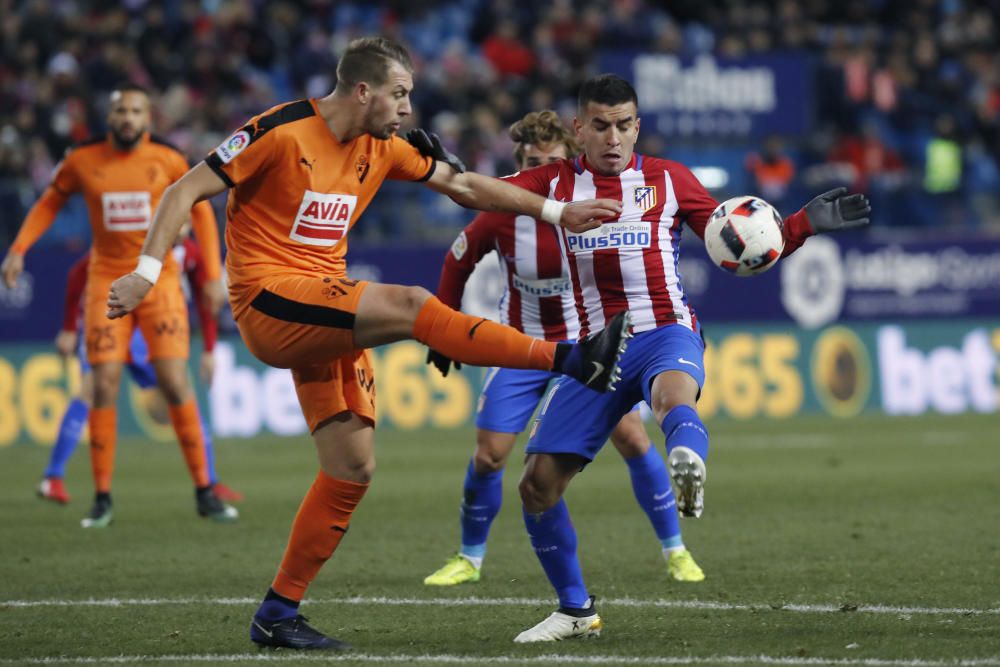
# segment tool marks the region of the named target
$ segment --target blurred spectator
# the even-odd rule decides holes
[[[784,152],[784,142],[779,136],[771,136],[766,139],[760,153],[751,153],[746,160],[746,168],[750,173],[753,181],[754,191],[780,211],[789,210],[791,203],[788,197],[796,172],[795,164]]]

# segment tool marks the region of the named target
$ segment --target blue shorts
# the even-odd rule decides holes
[[[492,367],[488,372],[478,403],[476,419],[476,426],[480,429],[504,433],[519,433],[523,431],[552,380],[563,377],[559,374],[546,371],[541,371]],[[640,405],[636,404],[632,409],[639,409]]]
[[[129,361],[126,367],[132,379],[140,388],[145,389],[155,387],[157,383],[155,372],[149,359],[148,348],[140,329],[136,326],[130,339],[129,354]],[[78,352],[78,358],[80,362],[80,373],[85,374],[92,370],[87,358],[84,337],[79,335]]]
[[[560,375],[546,371],[499,368],[493,367],[488,371],[478,403],[476,419],[476,426],[481,429],[505,433],[519,433],[524,430],[549,385],[550,381]]]
[[[554,384],[546,397],[526,448],[526,453],[569,453],[593,460],[620,419],[640,401],[645,400],[650,403],[650,387],[657,374],[670,370],[682,371],[691,376],[701,389],[704,382],[704,343],[698,334],[680,325],[668,325],[638,334],[631,340],[621,360],[622,379],[615,392],[598,393],[565,376],[560,377]]]

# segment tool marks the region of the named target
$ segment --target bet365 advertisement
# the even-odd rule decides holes
[[[706,385],[698,408],[705,418],[786,418],[810,412],[845,419],[866,411],[905,416],[926,413],[996,412],[1000,406],[1000,323],[995,320],[930,321],[919,324],[867,324],[837,325],[811,330],[785,326],[712,326],[707,330]],[[306,434],[306,424],[300,412],[289,372],[266,367],[255,359],[236,338],[218,343],[214,382],[209,390],[199,384],[199,402],[216,437],[248,437],[267,434],[280,436]],[[471,367],[443,378],[425,363],[425,347],[407,341],[378,349],[374,357],[380,426],[408,430],[425,428],[452,429],[471,423],[484,371]],[[65,363],[48,346],[15,342],[0,348],[0,447],[24,442],[47,446],[54,440],[63,412],[79,381],[76,362]],[[118,421],[123,435],[140,435],[157,440],[171,439],[165,406],[155,390],[142,390],[123,379]]]

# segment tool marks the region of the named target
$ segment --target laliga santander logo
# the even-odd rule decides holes
[[[793,254],[783,259],[781,263],[781,300],[786,310],[798,324],[806,328],[817,328],[835,321],[842,311],[846,289],[846,277],[839,247],[835,241],[821,236],[814,236]]]
[[[231,161],[248,146],[251,141],[250,133],[245,130],[240,130],[233,135],[217,148],[216,153],[223,163],[227,164]]]

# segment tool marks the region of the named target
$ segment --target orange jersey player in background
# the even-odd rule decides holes
[[[23,269],[25,252],[49,228],[71,195],[82,192],[88,209],[93,237],[84,308],[84,331],[87,358],[94,370],[94,407],[90,412],[91,458],[96,494],[90,514],[82,522],[83,527],[105,527],[112,522],[111,482],[116,444],[116,405],[122,369],[128,359],[130,338],[136,325],[142,330],[159,384],[168,403],[170,417],[196,488],[196,509],[200,515],[223,521],[236,520],[237,511],[221,502],[212,492],[198,413],[187,372],[189,348],[188,316],[176,261],[169,255],[164,265],[163,279],[150,294],[150,298],[130,316],[112,321],[106,315],[105,298],[113,280],[136,264],[151,220],[165,190],[188,170],[187,161],[175,148],[149,135],[150,101],[146,91],[129,84],[111,92],[107,136],[82,145],[69,152],[57,169],[51,184],[30,211],[0,269],[6,284],[12,287]],[[194,229],[204,251],[207,275],[206,294],[217,312],[222,296],[219,240],[214,213],[207,201],[189,209]]]
[[[338,545],[374,471],[375,384],[367,348],[413,338],[460,362],[554,371],[570,374],[596,390],[609,390],[617,379],[617,361],[628,337],[629,314],[620,313],[602,336],[576,345],[536,340],[511,328],[453,311],[422,288],[350,280],[346,273],[347,234],[386,178],[421,182],[471,208],[516,211],[582,232],[621,212],[620,201],[591,200],[570,204],[552,201],[496,179],[464,171],[460,161],[421,131],[412,136],[416,148],[395,135],[409,113],[413,66],[405,49],[382,37],[352,41],[338,63],[336,89],[325,98],[284,103],[252,119],[168,190],[157,213],[135,271],[114,282],[108,297],[109,317],[119,317],[142,307],[143,299],[155,287],[163,258],[192,204],[228,188],[227,266],[233,314],[247,347],[266,364],[291,369],[300,403],[316,445],[321,469],[296,515],[286,552],[273,583],[251,624],[250,637],[256,644],[304,649],[340,649],[346,646],[309,626],[297,610],[308,586]]]

